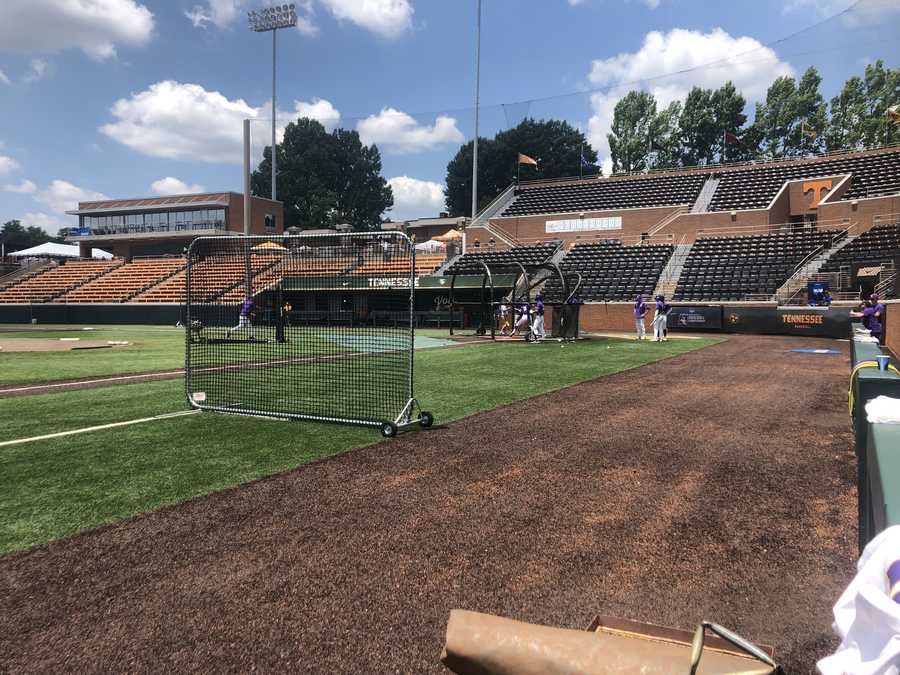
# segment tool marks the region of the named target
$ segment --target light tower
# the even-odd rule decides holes
[[[271,143],[271,199],[276,201],[276,169],[277,163],[276,154],[276,35],[278,29],[297,26],[297,16],[294,3],[289,5],[278,5],[260,10],[248,12],[248,22],[250,30],[257,32],[272,32],[272,130]]]

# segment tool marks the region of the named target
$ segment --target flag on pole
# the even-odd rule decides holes
[[[733,133],[726,131],[724,133],[724,144],[731,144],[740,146],[744,145],[743,141]]]
[[[596,166],[596,164],[592,162],[589,161],[585,156],[582,149],[581,157],[580,158],[581,166],[584,167],[592,167]]]
[[[538,166],[538,161],[522,153],[518,153],[518,164],[528,164]]]
[[[887,115],[894,124],[900,124],[900,105],[895,105],[887,109]]]
[[[805,119],[801,121],[801,133],[807,136],[814,141],[817,136],[817,133],[815,129],[808,125]]]

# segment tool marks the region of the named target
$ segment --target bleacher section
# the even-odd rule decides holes
[[[523,245],[500,251],[491,250],[466,253],[457,260],[445,271],[444,275],[461,274],[483,274],[483,268],[479,261],[486,262],[494,271],[519,263],[526,267],[539,265],[548,261],[559,247],[559,242],[549,244]]]
[[[829,176],[852,175],[850,188],[840,197],[845,200],[900,193],[900,151],[874,154],[845,156],[802,163],[790,162],[731,169],[727,168],[654,175],[528,185],[519,186],[515,200],[499,215],[503,217],[558,213],[604,211],[631,208],[644,208],[695,204],[707,179],[717,179],[718,183],[707,208],[702,211],[724,211],[766,208],[786,181]]]
[[[674,299],[680,301],[738,301],[772,296],[793,272],[798,263],[833,239],[835,233],[812,230],[802,230],[794,232],[745,236],[698,238],[691,249],[677,284]]]
[[[900,223],[879,224],[864,233],[834,254],[819,271],[823,273],[846,271],[851,273],[854,263],[865,264],[869,266],[876,266],[893,261],[900,256]],[[850,288],[839,288],[832,290],[848,291]]]
[[[852,174],[852,184],[840,199],[845,200],[900,192],[900,152],[840,158],[803,164],[787,164],[722,172],[719,176],[720,182],[709,208],[712,211],[721,210],[765,208],[786,181],[816,177]]]
[[[61,265],[50,268],[35,276],[31,277],[0,290],[0,303],[37,303],[49,301],[82,284],[123,264],[121,258],[111,260],[73,260]]]
[[[562,272],[576,271],[582,274],[582,284],[576,296],[584,301],[605,301],[632,300],[640,294],[646,297],[652,296],[660,275],[674,249],[673,245],[653,245],[623,246],[619,240],[604,240],[600,242],[578,244],[570,250],[560,264]],[[544,294],[549,302],[562,301],[560,281],[553,275],[544,286]]]
[[[55,302],[108,303],[117,303],[124,302],[144,289],[157,284],[184,268],[186,261],[182,256],[174,257],[137,259],[89,282],[56,299]]]
[[[689,174],[675,175],[669,174],[652,177],[642,177],[630,179],[603,179],[587,182],[524,186],[518,187],[518,195],[511,205],[502,213],[501,217],[548,213],[560,213],[586,211],[598,211],[628,208],[642,208],[683,205],[692,205],[696,200],[709,174]]]

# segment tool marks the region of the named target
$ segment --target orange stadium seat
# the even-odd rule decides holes
[[[123,265],[124,261],[120,259],[111,260],[73,260],[46,270],[39,274],[0,290],[0,303],[40,303],[50,301],[65,293]]]

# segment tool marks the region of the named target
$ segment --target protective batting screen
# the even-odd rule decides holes
[[[415,269],[414,247],[403,233],[254,237],[200,237],[189,247],[186,277],[186,317],[187,321],[186,384],[189,401],[196,407],[224,412],[377,425],[408,422],[412,400],[413,332],[412,316]]]

